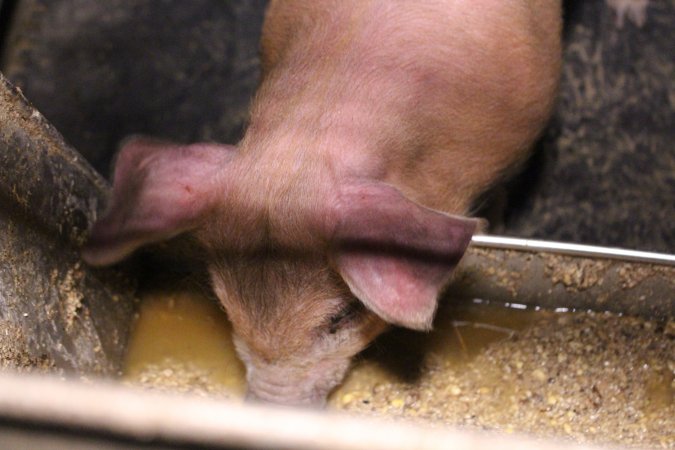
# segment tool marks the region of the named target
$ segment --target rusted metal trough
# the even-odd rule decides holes
[[[120,270],[94,270],[80,263],[78,247],[83,242],[87,228],[103,205],[107,189],[106,181],[92,170],[80,155],[66,144],[58,133],[37,110],[31,107],[18,90],[0,74],[0,366],[5,366],[90,375],[113,376],[119,371],[133,311],[133,283]]]

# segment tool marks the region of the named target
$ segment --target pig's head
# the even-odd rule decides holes
[[[84,259],[95,266],[116,263],[143,245],[165,240],[187,231],[203,246],[214,289],[233,324],[236,348],[247,369],[249,397],[286,404],[323,404],[329,392],[342,380],[352,356],[362,350],[391,323],[423,331],[430,328],[438,296],[464,252],[478,222],[428,209],[406,198],[395,188],[379,181],[336,178],[322,182],[326,189],[313,186],[311,175],[299,183],[303,188],[294,189],[281,172],[275,180],[242,163],[234,147],[214,144],[175,145],[141,138],[129,140],[120,152],[116,165],[112,197],[106,215],[94,225],[89,242],[83,251]]]

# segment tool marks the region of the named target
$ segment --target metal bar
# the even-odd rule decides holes
[[[617,259],[626,261],[659,264],[671,266],[675,266],[675,255],[607,247],[538,240],[506,237],[502,236],[475,235],[472,240],[472,245],[476,247],[493,248],[524,251],[553,253],[591,258],[600,258]]]

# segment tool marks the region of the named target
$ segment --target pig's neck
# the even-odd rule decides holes
[[[327,105],[325,101],[317,100],[304,101],[290,107],[278,108],[278,113],[269,113],[253,118],[246,135],[240,146],[240,153],[243,159],[250,161],[260,168],[266,168],[275,175],[281,174],[280,167],[284,170],[285,178],[282,183],[300,182],[304,186],[313,182],[320,183],[315,188],[323,186],[327,176],[335,180],[350,178],[382,179],[386,176],[387,170],[385,143],[378,137],[385,135],[378,125],[371,107],[360,100],[336,100],[336,104]]]
[[[365,51],[355,44],[355,50],[340,57],[329,58],[314,65],[307,65],[308,53],[302,52],[288,56],[284,63],[272,69],[261,86],[252,107],[250,126],[241,145],[241,154],[275,177],[284,172],[284,179],[273,182],[281,189],[288,189],[288,183],[300,183],[301,191],[310,189],[324,194],[324,201],[328,201],[334,189],[327,181],[339,184],[351,179],[379,180],[394,185],[410,198],[429,207],[453,213],[465,213],[473,193],[483,185],[470,186],[469,176],[461,173],[458,166],[453,169],[443,168],[439,175],[440,154],[447,155],[444,162],[453,157],[450,153],[465,149],[453,143],[459,138],[447,125],[452,114],[439,108],[431,109],[424,105],[449,103],[439,96],[446,95],[448,82],[438,69],[429,65],[390,63],[386,55],[368,53],[368,58],[357,57]],[[448,180],[442,187],[445,193],[439,195],[438,179]],[[321,52],[310,53],[314,59],[321,60]]]
[[[222,204],[223,212],[216,215],[220,218],[205,234],[212,236],[222,235],[224,245],[249,251],[252,243],[260,243],[267,248],[276,246],[285,247],[320,248],[326,243],[327,235],[325,219],[332,205],[337,202],[340,188],[344,184],[363,179],[384,179],[388,172],[380,142],[372,137],[378,132],[373,121],[367,119],[368,112],[362,104],[345,102],[340,108],[317,113],[323,105],[305,103],[294,108],[285,108],[278,114],[254,114],[246,134],[239,146],[238,156],[233,160],[233,169],[224,174],[231,182],[223,181],[222,185],[227,187]]]

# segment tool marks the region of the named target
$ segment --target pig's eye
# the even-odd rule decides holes
[[[354,300],[344,305],[342,309],[337,313],[330,317],[328,324],[328,334],[334,334],[342,328],[356,320],[360,315],[364,308],[360,301]]]

